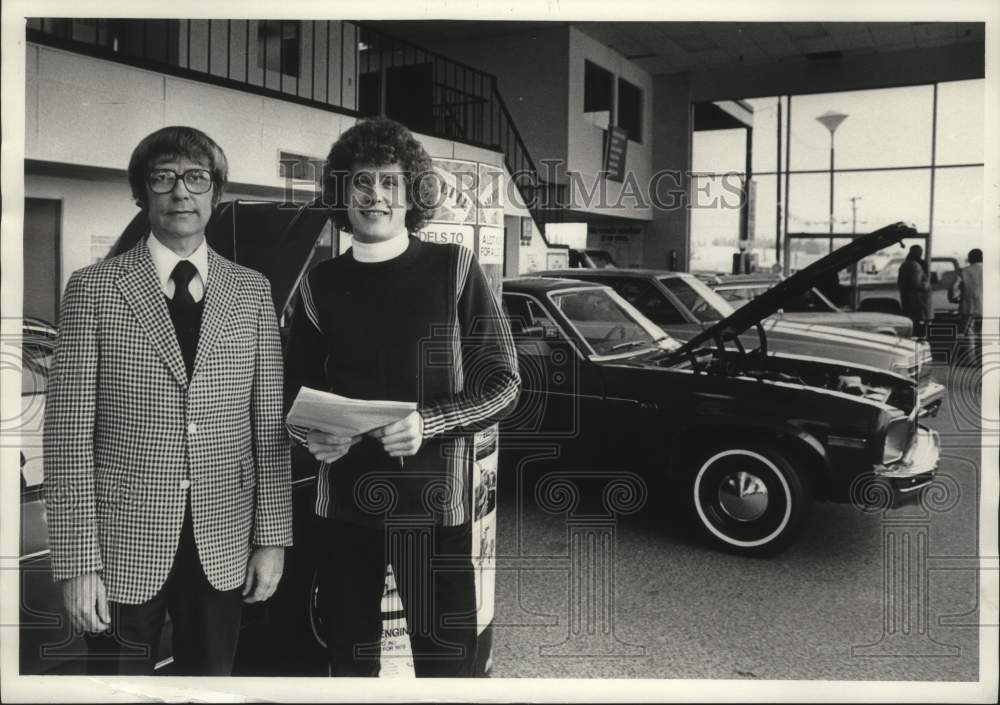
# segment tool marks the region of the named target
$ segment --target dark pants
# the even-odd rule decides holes
[[[416,677],[473,677],[477,634],[474,572],[471,560],[471,523],[453,527],[429,526],[388,526],[384,529],[364,527],[337,520],[325,520],[319,524],[324,530],[318,563],[320,567],[320,609],[323,619],[332,676],[378,676],[382,630],[381,601],[384,589],[387,562],[391,563],[409,632]]]
[[[189,506],[186,511],[178,549],[172,568],[162,588],[149,601],[138,604],[108,603],[111,614],[111,629],[109,633],[87,636],[89,650],[87,671],[92,675],[153,675],[165,616],[169,612],[173,630],[172,637],[173,675],[226,676],[231,674],[241,619],[242,603],[241,588],[228,591],[219,591],[212,587],[203,571],[194,539]]]

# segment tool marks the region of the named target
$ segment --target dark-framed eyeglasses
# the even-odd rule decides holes
[[[170,169],[159,169],[151,171],[147,178],[147,183],[153,193],[164,194],[172,192],[175,187],[178,178],[182,179],[187,190],[192,194],[202,194],[208,192],[213,186],[211,171],[201,168],[188,169],[182,175]]]

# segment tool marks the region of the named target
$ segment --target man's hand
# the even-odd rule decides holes
[[[97,573],[88,573],[62,581],[62,586],[64,603],[74,629],[94,633],[106,631],[111,623],[109,608],[104,583]]]
[[[369,434],[374,437],[380,439],[386,452],[393,457],[403,457],[416,455],[423,440],[423,418],[417,411],[413,411],[401,420],[375,430]]]
[[[262,547],[255,549],[248,562],[246,578],[242,593],[244,603],[252,603],[265,601],[273,595],[279,583],[283,572],[284,556],[284,547]]]
[[[309,431],[307,437],[308,449],[316,459],[322,462],[333,462],[347,453],[351,447],[362,440],[362,435],[350,437],[335,435],[315,429]]]

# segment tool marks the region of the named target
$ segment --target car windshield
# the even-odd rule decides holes
[[[781,307],[786,313],[822,313],[837,312],[839,309],[814,287],[798,296],[785,301]],[[747,303],[772,288],[768,285],[757,285],[753,286],[719,288],[715,291],[735,308],[740,308]]]
[[[735,310],[727,301],[713,291],[701,281],[692,277],[673,276],[660,278],[661,282],[699,322],[713,323],[731,315]]]
[[[553,303],[569,321],[571,325],[597,355],[626,353],[660,345],[667,337],[651,322],[646,319],[613,291],[602,287],[555,292],[551,296]]]

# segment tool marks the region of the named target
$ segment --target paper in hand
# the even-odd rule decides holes
[[[353,436],[368,432],[399,420],[416,410],[416,404],[412,402],[380,401],[354,399],[302,386],[287,417],[289,424],[318,430],[342,436]]]

